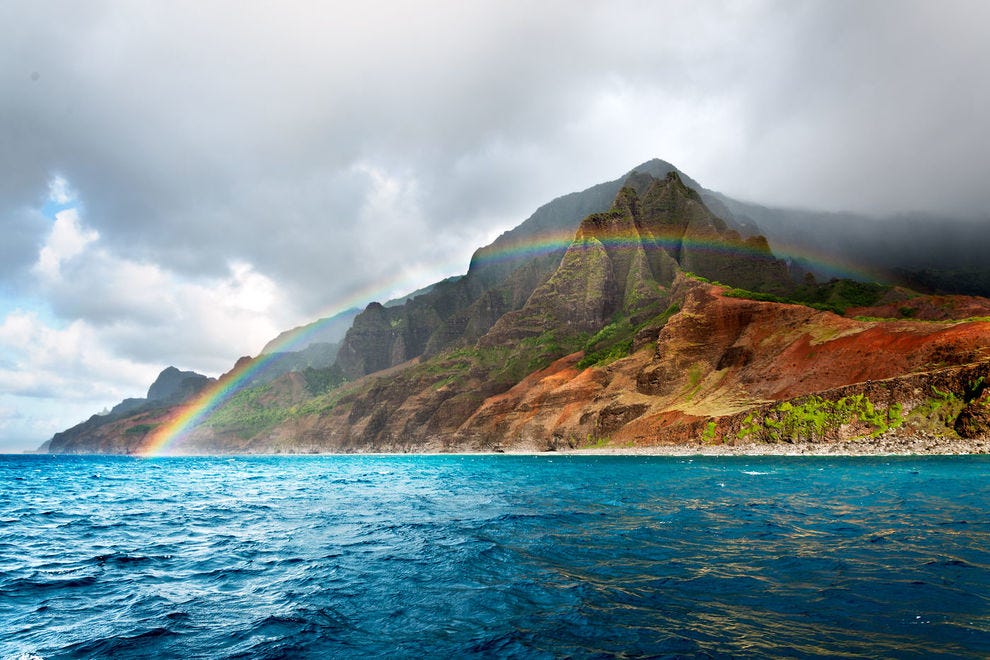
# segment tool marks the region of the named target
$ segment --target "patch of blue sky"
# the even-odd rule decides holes
[[[26,313],[34,316],[46,326],[56,330],[64,329],[70,322],[65,319],[61,318],[54,314],[49,304],[42,299],[14,296],[0,296],[0,325],[13,313]]]
[[[50,220],[54,221],[57,214],[62,211],[74,208],[79,209],[80,205],[79,201],[74,199],[64,202],[60,202],[48,197],[40,209],[41,214]]]

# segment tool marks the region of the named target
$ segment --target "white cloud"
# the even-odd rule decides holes
[[[51,232],[39,254],[35,269],[43,278],[51,280],[59,277],[61,264],[81,254],[89,244],[97,240],[100,236],[96,231],[85,229],[81,226],[77,209],[73,208],[61,211],[57,213]]]
[[[278,292],[275,283],[269,278],[255,271],[250,264],[243,262],[233,262],[230,267],[230,277],[219,284],[216,295],[225,309],[234,314],[244,312],[262,314],[268,313],[276,306],[278,299]]]
[[[69,330],[81,322],[89,331],[98,331],[108,350],[141,363],[171,363],[177,366],[217,372],[228,368],[238,356],[255,353],[285,326],[286,319],[299,320],[273,280],[243,261],[230,262],[223,276],[193,279],[170,272],[159,265],[122,256],[103,244],[97,232],[86,227],[75,208],[60,212],[36,263],[37,290],[57,317],[72,320]]]
[[[4,359],[0,366],[0,393],[58,400],[112,400],[141,394],[157,373],[155,367],[114,355],[91,325],[77,319],[62,329],[50,324],[33,311],[15,310],[7,315],[0,324],[0,354]]]
[[[990,58],[984,57],[989,2],[858,3],[845,0],[706,2],[512,3],[255,3],[235,13],[224,3],[153,4],[113,1],[101,3],[0,2],[0,78],[0,171],[0,285],[9,297],[1,307],[46,310],[36,321],[69,341],[77,320],[79,348],[137,364],[222,371],[236,355],[252,353],[279,330],[314,318],[357,290],[400,293],[465,268],[471,251],[554,197],[610,179],[652,156],[669,160],[707,187],[759,202],[883,211],[917,206],[948,212],[990,209],[985,176],[990,145]],[[58,206],[86,204],[60,213],[49,227],[36,208],[45,200]]]
[[[50,179],[49,184],[49,198],[56,203],[62,205],[68,204],[76,198],[76,193],[70,186],[67,180],[59,174]]]
[[[245,261],[233,261],[221,277],[192,279],[173,273],[157,264],[139,261],[119,254],[103,244],[98,233],[87,226],[76,209],[59,211],[34,265],[34,298],[25,298],[0,320],[0,444],[0,448],[28,449],[52,434],[128,397],[143,396],[161,369],[170,364],[214,376],[230,368],[237,357],[255,353],[288,324],[301,320],[274,281]]]

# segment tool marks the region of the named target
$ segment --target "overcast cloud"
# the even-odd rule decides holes
[[[169,364],[217,375],[240,355],[256,353],[278,331],[340,308],[362,290],[388,297],[466,269],[470,253],[553,197],[611,179],[652,156],[667,159],[710,188],[763,203],[882,213],[915,210],[989,217],[990,65],[987,49],[990,2],[496,2],[487,3],[31,2],[0,3],[0,312],[0,450],[32,446],[86,414],[127,396],[141,395],[159,370]]]

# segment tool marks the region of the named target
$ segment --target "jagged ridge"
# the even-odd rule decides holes
[[[623,179],[610,208],[586,216],[567,249],[520,261],[508,273],[502,264],[476,259],[466,277],[444,282],[394,308],[372,303],[354,321],[342,344],[338,365],[349,384],[317,370],[288,374],[245,390],[186,439],[186,450],[237,451],[379,451],[477,449],[512,446],[542,449],[580,445],[584,437],[639,444],[700,436],[733,440],[740,434],[747,411],[759,411],[776,402],[878,380],[930,377],[951,383],[951,393],[968,407],[978,399],[961,382],[935,375],[955,365],[970,364],[985,371],[990,326],[976,321],[943,327],[906,320],[895,324],[844,318],[807,306],[813,304],[842,312],[855,300],[862,307],[899,302],[893,289],[839,281],[819,284],[810,276],[795,284],[786,264],[774,257],[765,238],[740,232],[715,214],[675,170],[659,178],[637,171]],[[960,426],[982,434],[978,409]],[[871,362],[857,343],[870,338],[873,353]],[[140,449],[140,437],[123,444],[130,450]],[[980,309],[979,298],[957,309]],[[801,363],[803,380],[787,368]],[[598,186],[585,202],[591,204],[602,189]],[[705,277],[731,286],[707,284]]]

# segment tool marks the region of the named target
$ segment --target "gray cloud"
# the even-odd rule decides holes
[[[215,365],[230,355],[206,360],[221,331],[204,332],[195,352],[173,349],[196,327],[194,317],[175,323],[139,290],[114,292],[116,264],[145,264],[199,289],[229,278],[232,264],[245,262],[277,285],[286,327],[332,308],[354,291],[418,285],[465,268],[471,251],[486,238],[517,223],[550,198],[600,182],[654,156],[672,161],[706,186],[762,203],[881,212],[917,210],[988,217],[990,195],[985,182],[990,151],[990,59],[984,55],[990,5],[980,1],[869,3],[831,0],[818,2],[598,3],[263,3],[5,2],[0,9],[0,206],[5,238],[0,245],[0,284],[22,292],[49,226],[35,211],[57,173],[79,191],[84,225],[99,232],[103,260],[88,255],[59,287],[29,289],[65,321],[80,319],[106,329],[102,341],[123,355],[152,361],[154,352]]]
[[[5,282],[9,285],[17,284],[24,272],[34,261],[45,234],[50,228],[50,223],[36,210],[28,208],[1,210],[3,221],[3,238],[0,242],[0,293]]]
[[[982,4],[787,3],[682,6],[656,3],[587,6],[474,4],[470,7],[388,3],[314,10],[309,4],[253,5],[244,12],[220,4],[146,5],[127,3],[68,5],[7,4],[4,11],[4,61],[21,63],[3,74],[4,121],[4,202],[37,195],[53,170],[67,176],[86,202],[87,222],[122,250],[190,275],[220,275],[231,258],[246,259],[296,292],[311,310],[320,303],[307,293],[319,284],[324,299],[345,294],[351,278],[381,279],[399,260],[436,257],[388,218],[356,218],[374,188],[361,166],[378,168],[417,191],[404,210],[426,237],[455,228],[467,239],[518,221],[547,197],[614,176],[640,160],[656,155],[672,160],[712,187],[763,201],[883,211],[915,208],[974,213],[987,208],[983,179],[989,136],[981,109],[987,107],[990,65],[980,52],[987,8]]]
[[[755,198],[822,208],[882,212],[917,210],[988,217],[989,199],[980,182],[990,167],[990,124],[982,110],[990,101],[990,60],[985,55],[985,26],[990,19],[990,5],[978,2],[921,3],[874,3],[793,4],[771,48],[758,47],[758,74],[747,78],[748,97],[742,146],[755,156],[751,178],[732,173],[729,187]]]

